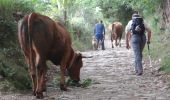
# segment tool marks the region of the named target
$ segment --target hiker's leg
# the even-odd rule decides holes
[[[105,50],[104,41],[104,37],[105,36],[101,35],[101,40],[102,50]]]
[[[105,50],[104,42],[104,38],[102,41],[102,50]]]
[[[143,59],[143,54],[142,53],[146,43],[146,36],[144,35],[142,36],[141,47],[141,56]]]
[[[97,39],[97,50],[99,47],[99,41],[101,40]]]
[[[136,74],[141,73],[142,75],[143,70],[142,65],[142,61],[141,50],[140,43],[140,39],[137,35],[133,35],[132,38],[132,47],[134,52],[135,62],[135,71],[138,73]]]

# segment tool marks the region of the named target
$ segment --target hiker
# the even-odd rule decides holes
[[[105,32],[105,28],[103,23],[102,20],[100,21],[99,22],[95,24],[94,31],[94,35],[97,40],[97,49],[101,43],[102,47],[102,50],[105,50],[104,44]]]
[[[142,75],[143,73],[142,58],[142,52],[144,47],[147,42],[148,46],[150,44],[151,32],[150,28],[148,26],[143,20],[143,19],[139,14],[135,13],[132,16],[132,20],[129,21],[125,29],[125,31],[126,37],[125,35],[126,43],[126,48],[129,49],[130,49],[130,45],[129,42],[131,39],[131,45],[133,49],[134,53],[135,61],[134,60],[136,75]],[[145,35],[145,30],[147,33],[147,35]]]

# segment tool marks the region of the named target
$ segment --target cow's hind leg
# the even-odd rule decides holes
[[[121,47],[121,44],[122,32],[119,37],[119,47]]]
[[[119,47],[121,47],[121,38],[119,38]]]
[[[117,41],[118,37],[117,33],[114,33],[115,46],[119,46],[118,45]]]
[[[39,99],[43,98],[43,91],[46,90],[46,76],[45,78],[47,70],[47,66],[45,60],[41,59],[40,58],[42,57],[37,57],[36,60],[37,64],[36,68],[37,66],[37,85],[36,94],[36,98],[40,98]]]
[[[36,94],[36,83],[37,85],[36,81],[37,83],[36,74],[36,69],[34,63],[35,60],[33,58],[32,60],[32,64],[30,60],[32,59],[30,59],[29,58],[29,54],[25,51],[23,49],[25,58],[27,65],[28,63],[28,70],[30,77],[32,81],[32,89],[34,97]],[[33,55],[34,57],[34,52]]]
[[[118,46],[117,40],[118,38],[116,35],[115,41],[115,45]]]
[[[33,95],[36,96],[36,87],[37,83],[36,74],[35,70],[36,72],[35,67],[33,68],[29,67],[29,74],[31,78],[32,82],[32,87]]]

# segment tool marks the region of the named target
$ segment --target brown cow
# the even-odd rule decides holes
[[[111,40],[112,48],[114,48],[113,42],[115,39],[115,46],[119,46],[117,45],[121,46],[121,40],[122,36],[123,28],[122,24],[119,22],[115,22],[109,26],[109,29],[111,33]],[[119,39],[119,43],[117,43],[117,39]]]
[[[23,51],[26,61],[29,66],[29,73],[32,80],[32,87],[34,95],[38,98],[43,98],[43,93],[42,93],[46,88],[45,84],[46,86],[45,75],[46,77],[47,68],[46,61],[48,60],[52,61],[55,65],[60,65],[61,74],[60,87],[61,90],[67,90],[66,86],[65,85],[65,79],[64,74],[67,68],[70,78],[73,80],[77,83],[80,81],[80,69],[83,65],[82,59],[82,55],[79,53],[75,53],[72,47],[71,46],[71,39],[69,34],[63,26],[58,22],[54,22],[53,20],[46,16],[35,13],[30,13],[32,14],[27,15],[22,18],[18,24],[18,35],[19,41],[21,48]]]

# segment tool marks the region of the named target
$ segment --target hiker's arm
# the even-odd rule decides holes
[[[144,20],[145,29],[146,27],[147,37],[147,43],[150,43],[151,35],[151,30],[147,24],[146,24]]]
[[[105,26],[104,28],[104,37],[105,35]]]
[[[131,33],[129,32],[127,32],[125,36],[126,44],[126,48],[129,49],[130,49],[130,43],[129,45],[130,37]]]
[[[103,24],[103,39],[105,39],[105,26]]]
[[[127,25],[125,29],[125,34],[126,46],[127,49],[131,49],[130,48],[129,40],[130,42],[131,33],[129,25]]]
[[[151,29],[150,28],[146,28],[147,34],[147,43],[150,43],[151,35]]]

